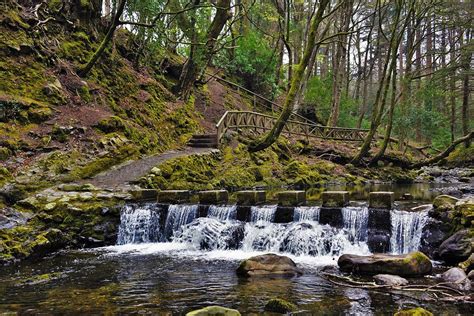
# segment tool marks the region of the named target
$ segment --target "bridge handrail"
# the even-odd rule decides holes
[[[220,119],[216,125],[217,133],[217,140],[219,143],[221,139],[225,132],[229,127],[223,126],[225,121],[230,114],[247,114],[252,115],[258,117],[262,117],[270,119],[274,121],[277,120],[277,117],[265,114],[252,111],[238,111],[232,110],[230,111],[226,111],[224,115]],[[306,126],[314,129],[334,131],[349,131],[365,133],[369,132],[369,129],[365,129],[345,127],[331,127],[313,123],[309,123],[291,120],[287,120],[287,124],[294,124],[302,126]],[[243,127],[254,127],[258,128],[269,129],[269,128],[265,126],[245,125],[240,126]],[[295,134],[299,133],[293,132]]]

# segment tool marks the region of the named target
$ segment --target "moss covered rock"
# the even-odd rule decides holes
[[[412,309],[402,310],[395,313],[394,316],[433,316],[433,314],[425,309],[421,308],[422,307],[418,307]]]
[[[297,267],[295,262],[286,256],[282,256],[274,254],[266,254],[249,258],[241,262],[236,272],[240,276],[248,277],[253,276],[268,276],[272,275],[289,276],[297,276],[302,274],[302,271]]]
[[[435,212],[449,211],[453,210],[456,204],[456,203],[460,200],[456,198],[448,195],[438,195],[433,201],[433,207]]]
[[[285,300],[277,298],[273,298],[267,302],[264,308],[265,311],[270,312],[285,314],[288,313],[295,311],[298,307],[294,304]]]
[[[231,309],[219,306],[210,306],[204,308],[187,313],[186,316],[237,316],[241,315],[240,312],[234,309]]]
[[[420,276],[431,273],[432,269],[432,265],[430,260],[427,256],[420,252],[414,252],[404,255],[375,254],[367,256],[353,255],[346,254],[341,256],[338,261],[338,265],[342,271],[350,272],[358,274],[366,274],[370,275],[377,274],[392,274],[405,277]]]

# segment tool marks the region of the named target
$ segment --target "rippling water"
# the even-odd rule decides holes
[[[273,297],[281,297],[298,304],[300,309],[318,315],[355,315],[390,314],[402,307],[411,307],[419,304],[415,300],[361,289],[334,286],[323,278],[320,271],[331,259],[295,257],[305,273],[299,278],[266,278],[244,279],[236,277],[235,271],[241,259],[256,254],[236,251],[193,251],[175,243],[114,246],[81,252],[64,252],[35,263],[24,263],[14,267],[6,267],[0,271],[0,313],[15,312],[22,314],[130,314],[183,314],[191,310],[214,304],[235,308],[245,314],[262,312],[266,301]],[[443,309],[448,315],[458,313],[468,315],[468,306],[438,305],[424,306],[433,311]]]

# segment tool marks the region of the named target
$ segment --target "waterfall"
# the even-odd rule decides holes
[[[419,249],[423,228],[428,219],[428,211],[410,212],[395,210],[391,210],[391,238],[390,242],[391,252],[395,254],[405,254]]]
[[[367,240],[367,227],[368,223],[369,211],[367,207],[342,207],[343,223],[344,227],[349,235],[349,240],[352,242],[359,242]]]
[[[301,256],[336,256],[345,253],[368,253],[368,248],[366,245],[354,246],[342,231],[327,225],[321,225],[316,222],[295,222],[287,224],[263,223],[247,223],[245,226],[245,234],[242,243],[242,250],[249,251],[281,252]]]
[[[155,204],[147,204],[139,206],[140,205],[131,204],[133,205],[127,205],[122,208],[120,218],[120,223],[117,244],[122,245],[132,243],[139,243],[156,242],[160,240],[161,236],[160,227],[159,228],[160,211]]]
[[[237,215],[237,207],[236,205],[228,206],[222,206],[210,205],[208,213],[208,217],[223,220],[232,220],[236,219]]]
[[[294,215],[293,219],[295,222],[308,221],[319,221],[320,207],[316,206],[314,207],[296,207],[294,210]]]
[[[272,222],[274,219],[275,213],[277,209],[277,205],[272,205],[270,206],[252,206],[251,209],[251,222]]]
[[[206,249],[215,250],[238,249],[240,245],[240,242],[243,237],[244,228],[244,224],[238,221],[224,221],[213,218],[198,218],[190,224],[183,226],[181,230],[176,232],[173,237],[173,241],[183,243],[188,243],[195,249]]]
[[[166,237],[172,236],[174,232],[178,231],[182,226],[191,223],[197,216],[198,205],[169,205],[167,217],[165,223],[165,231]]]

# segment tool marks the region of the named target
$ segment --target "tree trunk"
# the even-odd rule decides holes
[[[339,117],[342,87],[344,83],[344,76],[346,64],[347,52],[347,36],[346,34],[338,36],[338,41],[336,47],[335,58],[333,61],[333,84],[330,116],[327,125],[330,126],[337,126]],[[344,1],[343,9],[341,11],[341,15],[342,19],[340,28],[336,32],[346,33],[349,29],[350,19],[353,6],[353,0]]]
[[[117,27],[120,23],[120,18],[124,10],[126,4],[126,0],[121,0],[117,9],[117,11],[112,21],[108,31],[98,48],[91,57],[87,63],[87,64],[80,68],[77,72],[79,76],[83,77],[87,76],[96,63],[103,54],[105,50],[108,46],[112,39],[115,31]]]
[[[254,141],[248,147],[249,151],[253,152],[262,150],[272,145],[277,140],[292,112],[299,90],[302,78],[310,59],[315,44],[317,32],[323,16],[323,13],[330,0],[321,0],[319,6],[318,10],[312,20],[310,31],[308,37],[308,41],[305,47],[302,59],[298,67],[296,67],[290,87],[290,89],[285,100],[281,114],[275,123],[270,132],[265,135],[261,138]]]
[[[215,47],[219,36],[228,19],[230,18],[230,6],[231,0],[219,0],[216,5],[216,13],[206,35],[206,43],[202,46],[195,42],[191,43],[191,53],[183,69],[180,79],[179,91],[182,99],[187,101],[191,95],[192,89],[202,70],[206,68],[210,60],[215,55]]]
[[[469,131],[469,98],[470,92],[469,81],[470,65],[472,57],[472,50],[469,45],[471,39],[470,30],[466,28],[465,42],[461,49],[462,66],[463,74],[463,87],[462,114],[462,131],[465,136]],[[470,145],[470,139],[465,140],[465,146],[467,149]]]
[[[444,151],[437,155],[433,157],[419,162],[412,165],[411,167],[414,168],[418,168],[436,163],[447,157],[460,143],[463,143],[470,142],[474,136],[474,132],[471,132],[466,135],[453,141]]]
[[[403,34],[404,27],[401,32],[398,29],[400,21],[400,17],[403,4],[403,1],[397,1],[395,11],[395,19],[391,33],[389,45],[380,79],[379,80],[379,86],[374,104],[374,108],[372,112],[371,126],[369,131],[358,154],[353,158],[352,163],[359,164],[362,158],[366,156],[370,149],[370,145],[381,121],[386,100],[392,72],[396,65],[397,60],[396,55],[401,38],[401,36],[398,36],[399,32]],[[405,25],[406,27],[406,20]]]

